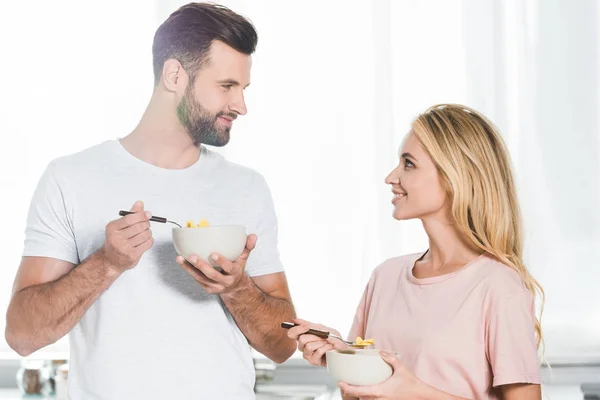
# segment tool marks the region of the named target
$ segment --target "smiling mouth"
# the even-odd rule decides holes
[[[393,192],[394,196],[393,195],[392,203],[394,203],[398,201],[407,196],[407,193],[401,192]]]

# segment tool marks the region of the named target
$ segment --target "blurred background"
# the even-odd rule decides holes
[[[526,264],[546,290],[547,300],[542,323],[546,338],[546,359],[558,367],[546,375],[549,384],[564,386],[553,398],[582,399],[581,384],[600,383],[600,298],[596,290],[600,281],[600,228],[599,31],[600,6],[598,0],[313,0],[291,1],[261,0],[222,0],[223,4],[251,19],[259,32],[259,45],[253,61],[252,84],[247,93],[248,115],[236,121],[229,146],[217,150],[231,160],[262,172],[271,187],[280,224],[280,249],[297,311],[302,318],[328,325],[347,333],[363,289],[373,269],[388,257],[427,249],[426,237],[418,221],[396,222],[391,215],[390,192],[382,180],[397,163],[397,150],[414,117],[435,103],[463,103],[483,112],[498,125],[509,147],[514,164],[526,230]],[[129,133],[136,125],[150,97],[153,85],[151,47],[154,31],[165,18],[186,1],[170,0],[111,0],[100,2],[65,0],[23,2],[14,0],[0,2],[0,69],[2,80],[0,95],[0,197],[4,229],[0,230],[2,262],[0,270],[0,310],[6,309],[22,250],[27,209],[37,181],[50,160]],[[0,386],[14,384],[14,363],[20,360],[1,338],[0,345]],[[29,357],[41,359],[68,357],[67,338]],[[286,365],[298,369],[304,366],[298,352]],[[290,386],[297,378],[288,372]]]

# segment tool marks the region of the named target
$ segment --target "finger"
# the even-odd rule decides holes
[[[254,234],[250,234],[247,238],[246,245],[242,253],[238,258],[236,261],[246,261],[249,257],[250,254],[255,247],[257,240],[257,236]]]
[[[303,353],[303,358],[308,361],[308,362],[312,364],[311,355],[312,357],[312,352],[309,351],[305,349],[302,353]]]
[[[135,224],[142,222],[147,221],[152,217],[152,213],[149,211],[141,211],[133,214],[129,214],[122,217],[115,222],[115,228],[119,230],[123,230]]]
[[[143,211],[144,209],[144,205],[143,201],[139,200],[133,204],[133,205],[130,210],[132,212],[136,212]]]
[[[234,278],[230,276],[222,274],[207,264],[202,270],[198,270],[198,262],[195,266],[186,260],[183,265],[190,268],[197,280],[204,285],[206,290],[210,293],[219,293],[233,284]],[[209,277],[204,271],[208,272],[210,275]],[[204,263],[201,259],[199,263]]]
[[[312,328],[320,330],[327,331],[330,329],[323,326],[324,325],[317,324],[298,318],[294,318],[293,321],[297,326],[290,329],[291,330],[303,330],[303,332],[305,332]]]
[[[380,351],[380,355],[383,360],[391,366],[394,372],[398,371],[402,368],[402,364],[401,362],[395,354],[389,353],[385,351]]]
[[[334,347],[335,349],[342,350],[346,350],[351,349],[349,350],[356,349],[352,346],[348,345],[344,342],[343,342],[338,339],[332,338],[331,337],[327,339],[329,343],[331,343]]]
[[[145,211],[144,210],[144,205],[143,201],[139,200],[137,201],[136,201],[130,209],[129,211],[133,213],[137,213]],[[129,215],[131,215],[130,213]]]
[[[218,253],[214,253],[210,256],[212,260],[217,266],[218,266],[222,268],[225,273],[231,275],[235,273],[236,269],[234,265],[226,258],[220,254]]]
[[[203,273],[199,271],[193,266],[189,262],[185,262],[182,264],[180,263],[181,267],[187,272],[196,280],[206,288],[216,288],[218,285],[218,283],[206,277]]]
[[[152,231],[149,229],[147,229],[129,239],[129,243],[132,247],[136,247],[140,245],[145,242],[152,237]]]
[[[311,322],[298,318],[296,318],[293,320],[296,324],[300,325],[304,325],[308,326],[312,324]]]
[[[360,386],[350,385],[344,382],[340,382],[338,386],[339,386],[342,392],[346,395],[362,398],[367,397],[376,397],[376,393],[373,386]]]
[[[323,364],[323,358],[325,355],[325,353],[329,351],[334,349],[333,345],[329,343],[326,344],[321,346],[313,352],[312,358],[315,364],[319,364],[319,365]]]
[[[124,239],[130,239],[140,234],[141,233],[150,229],[150,222],[146,220],[146,221],[139,222],[125,228],[121,230],[121,234]]]
[[[209,264],[195,255],[191,255],[188,261],[191,265],[201,272],[208,278],[218,283],[224,284],[227,283],[224,275]]]
[[[176,262],[192,275],[192,276],[201,278],[203,280],[212,284],[216,284],[216,282],[207,278],[206,275],[205,275],[181,256],[176,257]]]
[[[154,242],[154,238],[152,237],[150,237],[150,238],[136,247],[136,252],[137,250],[139,254],[142,254],[148,250],[153,246]]]
[[[315,357],[316,351],[322,347],[329,345],[325,342],[311,342],[306,345],[303,352],[303,356],[307,361],[313,365],[321,365],[321,357]]]
[[[299,337],[298,342],[298,348],[300,351],[304,351],[305,347],[310,343],[316,342],[320,342],[327,343],[327,341],[314,335],[308,334]]]
[[[317,340],[306,343],[305,347],[305,351],[312,353],[313,353],[323,346],[326,346],[330,344],[326,340],[320,339],[321,340]]]
[[[293,327],[288,330],[288,337],[292,339],[297,340],[299,339],[301,335],[305,334],[309,329],[309,327],[305,325],[300,325]]]
[[[257,241],[257,235],[255,234],[251,234],[247,237],[246,248],[250,251],[251,251],[255,248]]]

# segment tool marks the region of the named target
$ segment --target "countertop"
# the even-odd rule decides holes
[[[256,400],[274,400],[278,399],[283,400],[342,400],[338,392],[325,392],[315,396],[315,392],[319,390],[316,386],[296,385],[272,385],[274,386],[257,394]],[[583,394],[578,386],[570,385],[564,385],[558,386],[548,385],[544,387],[544,399],[553,400],[583,400]],[[55,400],[54,397],[43,398],[37,397],[21,397],[17,389],[0,389],[0,400]]]

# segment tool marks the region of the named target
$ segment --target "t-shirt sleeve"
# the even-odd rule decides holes
[[[255,231],[249,233],[256,233],[258,241],[255,248],[251,253],[246,266],[246,272],[250,277],[280,272],[284,271],[278,247],[278,222],[270,189],[262,176],[258,176],[254,190],[257,190],[260,195],[260,200],[258,204],[258,218]]]
[[[496,297],[491,305],[487,323],[487,346],[488,356],[492,370],[494,387],[502,385],[518,383],[527,383],[540,384],[540,365],[538,357],[534,327],[535,327],[535,310],[533,294],[524,290],[515,294]]]
[[[76,245],[72,222],[68,216],[65,198],[65,188],[56,166],[51,162],[41,177],[32,198],[27,218],[23,256],[49,257],[66,261],[76,265],[80,263]]]

